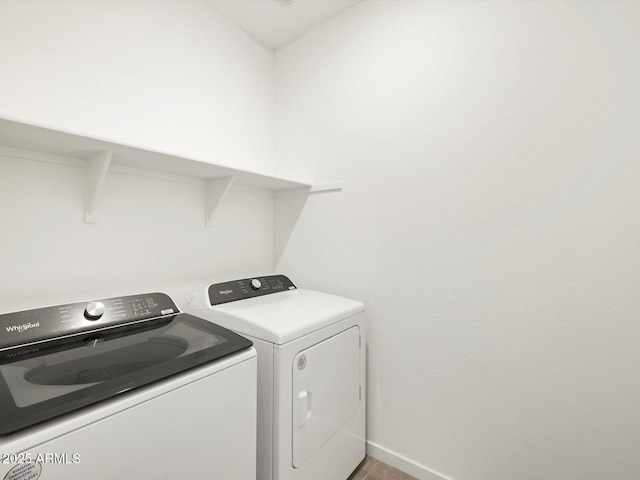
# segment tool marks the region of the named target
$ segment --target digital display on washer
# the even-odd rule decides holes
[[[59,342],[54,341],[29,347],[20,347],[5,352],[0,369],[0,435],[4,436],[58,416],[107,399],[249,347],[253,342],[210,322],[194,316],[180,313],[149,321],[121,327],[97,333],[92,332]]]

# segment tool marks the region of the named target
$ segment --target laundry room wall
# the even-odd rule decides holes
[[[0,6],[0,116],[145,148],[268,173],[274,171],[273,96],[273,53],[260,46],[204,2],[196,1],[55,1],[1,1]],[[273,263],[273,197],[259,190],[233,188],[217,212],[214,227],[205,228],[205,187],[201,184],[108,172],[94,225],[84,224],[85,169],[64,160],[51,164],[47,155],[0,151],[0,312],[37,305],[153,289],[173,291],[176,287],[272,271]]]
[[[0,1],[0,56],[3,66],[0,82],[0,115],[105,139],[199,159],[268,172],[274,169],[272,52],[258,45],[235,25],[203,1],[68,1]]]
[[[283,172],[344,181],[342,193],[310,197],[277,266],[302,286],[361,299],[368,305],[368,436],[370,453],[423,479],[488,480],[573,480],[630,479],[640,477],[638,350],[640,295],[640,164],[638,160],[640,121],[640,4],[636,2],[500,2],[374,1],[362,3],[276,53],[278,166]]]

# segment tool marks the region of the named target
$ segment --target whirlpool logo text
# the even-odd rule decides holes
[[[7,332],[11,333],[15,332],[17,333],[21,333],[25,331],[33,328],[37,328],[40,326],[39,322],[33,323],[30,322],[20,325],[5,326]]]

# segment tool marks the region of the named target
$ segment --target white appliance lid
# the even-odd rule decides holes
[[[342,297],[304,289],[296,289],[222,304],[211,307],[211,320],[234,331],[276,344],[283,344],[307,334],[364,311],[365,307],[363,303]]]

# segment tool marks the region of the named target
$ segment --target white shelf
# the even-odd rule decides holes
[[[268,175],[214,163],[210,161],[186,158],[178,155],[114,142],[30,124],[0,118],[0,144],[75,158],[88,159],[107,151],[113,152],[112,164],[156,171],[183,176],[207,179],[234,175],[236,184],[256,187],[276,191],[285,189],[311,187],[309,182]]]
[[[295,191],[310,193],[332,192],[341,190],[341,183],[332,183],[314,186],[310,182],[269,175],[219,164],[204,160],[188,158],[174,154],[137,147],[26,123],[10,119],[0,118],[0,145],[45,153],[67,158],[80,159],[85,162],[87,169],[87,190],[85,212],[85,222],[90,223],[96,222],[96,212],[104,179],[109,170],[118,171],[128,170],[142,172],[147,171],[151,174],[200,179],[206,186],[206,224],[211,225],[215,211],[232,185],[240,185],[269,190],[274,192]]]

